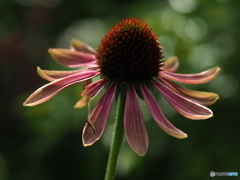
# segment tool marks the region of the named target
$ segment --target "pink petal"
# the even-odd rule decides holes
[[[106,83],[106,79],[101,79],[97,81],[93,83],[92,83],[85,87],[85,90],[83,90],[81,95],[88,95],[92,97],[95,97],[98,93],[104,86]]]
[[[109,115],[114,99],[115,95],[116,88],[116,84],[114,82],[108,89],[102,97],[96,107],[95,107],[88,120],[92,125],[91,125],[88,123],[87,122],[84,128],[82,138],[84,147],[85,146],[89,146],[91,145],[99,139],[102,135],[105,129]],[[95,131],[94,132],[93,126],[95,129]]]
[[[87,66],[87,65],[96,61],[95,55],[88,54],[76,51],[74,51],[66,49],[49,49],[49,52],[55,61],[59,62],[58,63],[68,67],[76,67]]]
[[[93,83],[92,83],[85,87],[85,89],[82,93],[82,96],[90,96],[91,98],[88,103],[88,117],[90,116],[91,110],[91,106],[90,108],[91,102],[93,99],[101,90],[105,85],[106,83],[106,79],[101,79],[97,81]],[[91,122],[89,121],[91,120],[87,121],[91,123],[92,127],[93,126]]]
[[[205,119],[209,118],[213,116],[213,114],[211,110],[205,107],[178,94],[162,83],[155,81],[153,83],[154,85],[158,90],[165,98],[175,109],[177,111],[184,116],[190,119],[198,120],[201,119]]]
[[[85,53],[89,54],[93,54],[94,55],[98,53],[93,49],[93,48],[86,44],[76,39],[73,39],[71,42],[71,46],[74,50]]]
[[[187,138],[187,134],[186,134],[172,125],[166,118],[164,115],[157,102],[151,93],[144,84],[141,87],[141,91],[148,107],[154,119],[158,125],[163,131],[172,136],[178,138],[182,139],[183,138]]]
[[[168,58],[164,63],[164,68],[163,66],[164,71],[174,72],[178,69],[179,63],[177,56],[172,56]]]
[[[67,77],[54,81],[43,86],[37,90],[32,94],[29,97],[24,103],[24,106],[34,106],[42,103],[48,100],[54,96],[59,92],[69,86],[92,78],[100,74],[99,72],[95,71],[91,71],[85,70],[87,71],[82,71],[82,72],[67,76]]]
[[[134,151],[140,155],[144,155],[147,151],[148,147],[148,136],[144,121],[144,117],[143,117],[137,97],[136,91],[132,85],[129,85],[128,91],[127,93],[125,110],[124,119],[124,127],[126,135],[126,138],[129,144]]]
[[[161,81],[170,88],[180,95],[184,97],[202,105],[210,105],[216,102],[219,98],[219,96],[217,94],[209,92],[199,91],[195,91],[184,88],[175,83],[164,78],[160,78]]]
[[[70,75],[78,73],[82,71],[85,71],[83,70],[66,71],[53,71],[43,70],[39,68],[41,67],[37,67],[37,73],[40,74],[38,75],[44,79],[49,80],[47,81],[52,81],[66,77]]]
[[[216,77],[217,77],[218,73],[219,73],[220,69],[219,67],[215,67],[217,68],[210,69],[197,74],[179,74],[166,71],[160,71],[159,75],[162,77],[175,81],[182,83],[189,84],[200,84],[205,83],[209,81],[210,81]]]

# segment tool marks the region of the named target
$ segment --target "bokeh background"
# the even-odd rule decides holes
[[[71,39],[76,38],[96,48],[107,31],[119,21],[126,17],[135,17],[145,20],[158,35],[163,46],[166,58],[172,55],[178,55],[181,65],[178,72],[187,73],[196,73],[219,65],[222,70],[219,76],[211,82],[202,85],[186,86],[192,89],[216,92],[220,95],[220,99],[210,107],[214,112],[214,117],[208,120],[194,121],[185,118],[176,113],[164,100],[161,95],[156,94],[159,103],[166,115],[174,125],[188,134],[189,138],[182,140],[176,139],[165,134],[155,123],[143,102],[142,104],[149,134],[150,144],[148,152],[145,157],[140,157],[133,152],[125,142],[122,147],[117,170],[116,180],[144,180],[148,179],[155,180],[193,180],[211,179],[209,171],[222,172],[240,172],[240,137],[239,133],[240,125],[240,97],[239,92],[240,70],[240,1],[233,0],[74,0],[0,0],[0,79],[1,83],[0,126],[0,180],[99,180],[104,178],[112,130],[115,106],[113,108],[107,129],[102,138],[92,146],[86,148],[82,146],[81,137],[82,130],[87,116],[87,108],[79,109],[73,109],[75,102],[79,99],[83,84],[78,84],[66,89],[47,102],[35,107],[23,107],[22,104],[31,93],[47,82],[39,77],[36,72],[36,67],[39,66],[43,69],[56,70],[67,70],[67,68],[57,64],[52,60],[47,52],[48,48],[68,48]],[[93,105],[99,101],[100,95],[93,100]],[[218,179],[227,179],[231,177],[214,177]],[[230,178],[239,179],[239,176]]]

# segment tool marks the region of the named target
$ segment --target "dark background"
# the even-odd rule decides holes
[[[115,113],[113,108],[107,129],[102,138],[91,147],[83,148],[81,140],[81,134],[87,115],[87,108],[75,109],[73,107],[81,91],[81,84],[75,85],[63,91],[46,103],[30,108],[21,105],[34,90],[47,83],[36,74],[36,67],[39,66],[43,69],[56,70],[67,70],[67,68],[57,64],[52,60],[47,52],[48,48],[68,48],[71,38],[77,38],[96,48],[107,31],[119,21],[126,17],[135,17],[145,20],[158,35],[162,44],[166,58],[172,55],[178,55],[181,65],[178,72],[187,73],[196,73],[219,65],[222,70],[219,76],[211,82],[201,85],[187,87],[192,89],[216,92],[220,95],[220,99],[210,107],[214,113],[214,117],[210,119],[201,121],[193,121],[185,118],[176,113],[162,98],[159,94],[155,94],[160,105],[168,118],[174,125],[188,134],[189,138],[181,140],[169,136],[159,129],[151,117],[144,103],[142,104],[149,134],[150,144],[149,149],[145,157],[140,157],[132,151],[126,143],[122,146],[116,180],[144,180],[148,179],[155,180],[183,180],[193,180],[211,179],[209,171],[222,172],[240,172],[240,145],[239,141],[240,115],[239,109],[240,105],[239,87],[240,71],[239,49],[240,35],[240,1],[234,0],[147,0],[37,0],[0,0],[0,80],[1,84],[0,125],[0,180],[92,180],[103,179],[108,155],[113,121]],[[217,179],[237,179],[240,177],[213,177]],[[94,103],[99,100],[100,96],[96,96]]]

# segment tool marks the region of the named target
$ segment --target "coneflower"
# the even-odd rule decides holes
[[[216,67],[197,74],[181,74],[175,73],[179,64],[177,57],[173,56],[165,61],[163,59],[163,51],[158,39],[146,22],[133,18],[126,18],[113,27],[102,40],[97,51],[82,42],[75,40],[72,41],[70,50],[66,49],[50,49],[49,51],[54,60],[63,65],[69,67],[86,67],[85,69],[70,71],[48,71],[38,68],[38,72],[41,77],[51,82],[35,91],[24,103],[25,106],[33,106],[45,102],[62,90],[72,85],[80,82],[84,82],[84,89],[82,93],[83,98],[74,107],[82,107],[98,94],[104,87],[105,91],[104,94],[92,112],[90,112],[82,134],[83,145],[87,146],[91,145],[101,137],[105,129],[114,99],[120,96],[125,104],[123,123],[126,139],[132,149],[140,155],[144,155],[147,151],[148,147],[148,136],[138,98],[143,99],[157,124],[163,131],[172,136],[178,138],[186,138],[187,134],[176,128],[168,121],[151,92],[152,89],[157,89],[173,108],[182,115],[190,119],[206,119],[213,116],[212,111],[204,106],[212,104],[218,99],[218,95],[214,93],[189,90],[182,87],[173,82],[174,81],[186,84],[200,84],[205,83],[213,79],[218,75],[220,68]],[[92,77],[101,76],[98,81],[92,83]]]

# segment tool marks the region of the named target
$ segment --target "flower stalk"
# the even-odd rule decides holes
[[[111,145],[109,153],[108,161],[106,169],[105,178],[105,180],[114,180],[118,157],[122,142],[123,141],[124,133],[123,121],[124,117],[124,111],[126,98],[121,92],[118,97],[117,104],[116,116],[115,119],[113,133]]]

